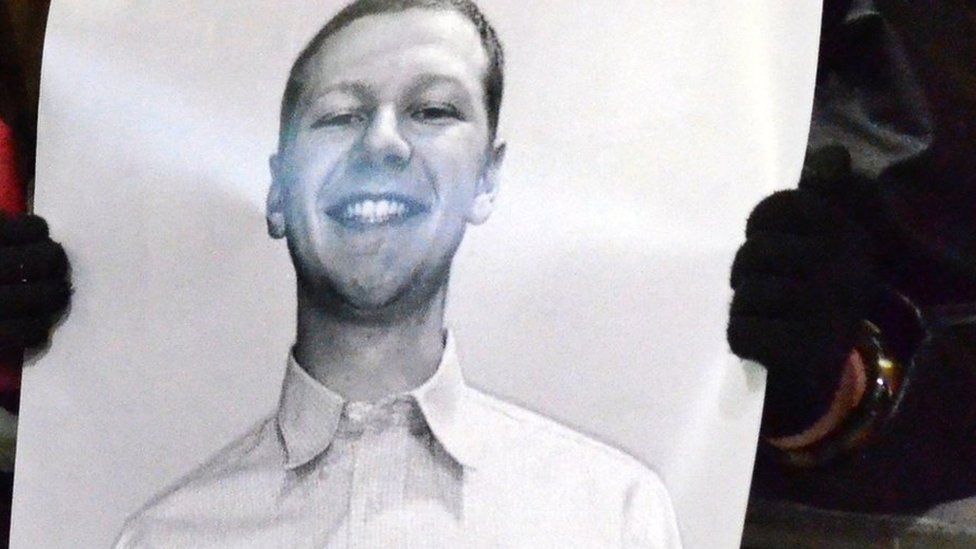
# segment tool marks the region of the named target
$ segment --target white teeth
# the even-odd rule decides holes
[[[363,207],[362,216],[368,218],[373,218],[375,215],[375,211],[376,205],[372,200],[368,200],[364,202]]]
[[[367,224],[382,223],[387,221],[391,218],[405,215],[407,211],[407,207],[404,203],[385,199],[377,201],[367,199],[356,203],[347,205],[344,214],[345,218]]]

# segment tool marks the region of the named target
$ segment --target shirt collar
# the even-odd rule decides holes
[[[276,419],[286,456],[286,466],[290,469],[304,465],[326,450],[335,436],[346,400],[310,376],[296,361],[290,352]],[[432,433],[453,458],[465,467],[474,467],[482,445],[478,436],[479,430],[472,424],[476,422],[468,395],[469,389],[465,383],[455,349],[454,337],[448,332],[441,360],[435,373],[424,383],[406,394],[416,401]]]

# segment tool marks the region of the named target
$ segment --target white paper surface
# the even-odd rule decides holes
[[[687,547],[738,547],[764,387],[763,373],[730,357],[724,338],[729,297],[728,270],[751,206],[774,189],[794,184],[801,164],[812,98],[820,14],[819,2],[622,0],[612,2],[480,1],[507,49],[506,84],[500,135],[509,143],[499,205],[488,223],[469,232],[456,260],[448,309],[468,380],[629,451],[661,473],[672,494]],[[51,10],[42,83],[36,206],[70,254],[76,291],[71,312],[55,333],[53,347],[25,372],[12,537],[13,547],[107,547],[127,515],[274,408],[294,327],[294,276],[284,244],[266,237],[263,205],[269,181],[267,158],[276,148],[278,107],[289,67],[299,50],[340,5],[319,0],[204,2],[182,0],[55,0]]]

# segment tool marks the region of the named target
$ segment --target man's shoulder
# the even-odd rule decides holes
[[[215,509],[239,509],[243,511],[252,505],[259,507],[267,504],[264,492],[272,493],[281,469],[282,460],[277,440],[276,423],[273,416],[262,420],[215,453],[204,462],[157,494],[127,519],[116,547],[146,546],[146,541],[178,526],[231,518],[211,516]],[[267,485],[268,490],[257,489],[263,484]]]
[[[518,508],[528,513],[541,524],[553,516],[558,516],[564,525],[567,520],[582,529],[595,528],[604,532],[608,541],[624,535],[627,546],[658,546],[680,546],[671,496],[660,475],[628,453],[532,410],[474,389],[469,397],[482,416],[479,420],[497,440],[485,461],[490,467],[488,475],[507,488],[507,495],[497,496],[513,498]]]
[[[486,417],[484,421],[492,423],[494,432],[501,434],[498,442],[519,450],[515,455],[544,467],[577,466],[585,468],[609,481],[615,478],[625,482],[640,481],[660,482],[658,475],[637,459],[624,451],[535,411],[521,405],[473,388],[469,396]]]

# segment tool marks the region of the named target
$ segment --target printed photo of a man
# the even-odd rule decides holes
[[[465,382],[444,314],[452,261],[468,226],[485,223],[494,209],[506,147],[497,133],[503,86],[504,57],[501,42],[477,6],[468,0],[359,0],[327,22],[293,64],[282,102],[278,148],[270,158],[271,185],[267,200],[267,233],[286,243],[296,272],[297,328],[277,411],[147,504],[127,522],[116,544],[123,547],[679,547],[680,541],[670,495],[658,476],[632,457],[541,416],[470,387]]]

